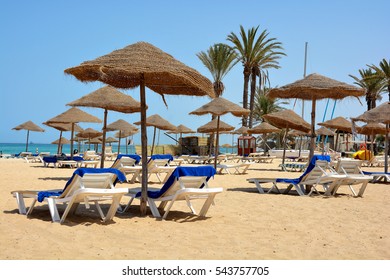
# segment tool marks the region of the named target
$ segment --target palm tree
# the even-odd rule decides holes
[[[214,91],[217,97],[221,96],[225,88],[222,80],[226,75],[230,71],[234,65],[238,63],[237,55],[233,48],[225,44],[215,44],[208,49],[206,53],[203,51],[197,54],[197,56],[208,70],[209,70],[212,76],[214,81],[213,83]],[[210,155],[213,150],[214,134],[211,134],[210,139]],[[212,120],[216,117],[213,115]]]
[[[360,78],[356,77],[352,75],[348,75],[355,80],[354,84],[355,84],[366,90],[366,95],[367,111],[376,107],[376,101],[381,99],[381,95],[385,90],[385,80],[374,72],[373,72],[371,68],[366,69],[359,69]]]
[[[286,101],[281,101],[278,99],[273,99],[268,96],[268,94],[271,89],[272,88],[264,87],[263,89],[257,88],[255,97],[253,115],[255,122],[258,123],[263,121],[263,115],[279,111],[283,109],[285,109],[280,105],[288,104],[288,102]]]
[[[385,80],[386,86],[387,84],[387,89],[389,100],[390,102],[390,59],[389,62],[384,59],[379,63],[379,67],[378,67],[374,65],[369,65],[369,67],[375,71],[378,76]]]
[[[223,44],[216,44],[211,47],[205,52],[203,51],[197,54],[198,58],[201,60],[204,65],[210,72],[214,80],[213,84],[215,93],[217,97],[221,96],[224,90],[224,86],[222,80],[226,75],[238,61],[237,56],[233,48],[227,45]]]
[[[243,107],[247,109],[248,107],[248,89],[250,76],[252,75],[251,84],[251,95],[249,103],[249,108],[251,112],[249,119],[249,127],[252,127],[252,122],[254,103],[256,88],[256,77],[259,76],[261,81],[261,74],[264,73],[262,69],[273,68],[280,68],[277,61],[281,55],[285,55],[284,53],[277,51],[282,49],[280,42],[277,42],[275,38],[267,38],[269,34],[265,29],[257,39],[256,36],[259,26],[255,28],[253,27],[249,29],[246,33],[242,25],[240,28],[240,37],[232,32],[228,35],[227,40],[233,43],[235,50],[238,52],[239,58],[244,68],[243,72],[244,76],[243,101]],[[243,117],[242,124],[243,126],[247,126],[247,119]]]

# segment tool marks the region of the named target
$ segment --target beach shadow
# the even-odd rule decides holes
[[[161,218],[157,218],[153,217],[149,207],[147,209],[146,215],[142,217],[140,210],[140,206],[138,205],[131,205],[127,210],[126,212],[122,213],[117,213],[115,217],[118,218],[122,219],[141,218],[151,218],[156,220],[157,221],[164,221],[166,222],[171,221],[181,223],[193,222],[205,220],[207,220],[211,217],[201,217],[190,212],[184,212],[180,211],[170,210],[167,218],[164,220]],[[163,215],[163,213],[160,214]]]
[[[68,181],[69,179],[69,177],[44,177],[42,178],[38,178],[39,180],[48,181]]]
[[[103,222],[100,218],[100,216],[96,208],[92,204],[90,209],[85,209],[85,205],[80,205],[77,209],[75,214],[69,215],[67,216],[65,221],[60,225],[69,227],[80,226],[90,226],[96,224],[104,226],[115,224],[115,219],[107,222]],[[28,216],[26,216],[27,219],[36,220],[41,220],[42,222],[53,223],[51,217],[49,209],[47,204],[43,205],[35,206],[33,212]],[[20,215],[18,209],[8,210],[3,211],[4,214],[15,214]],[[105,214],[110,206],[109,204],[100,204],[101,208]],[[60,217],[61,217],[66,207],[57,206]]]

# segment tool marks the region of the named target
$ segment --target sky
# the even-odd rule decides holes
[[[259,30],[267,30],[270,36],[281,42],[287,55],[280,60],[280,69],[269,71],[271,86],[282,86],[303,78],[305,42],[308,42],[307,67],[306,74],[317,73],[346,83],[354,84],[350,74],[358,76],[358,69],[367,68],[367,64],[378,64],[383,58],[390,59],[390,37],[388,31],[388,12],[390,8],[390,1],[384,0],[363,1],[359,0],[297,1],[233,1],[229,0],[165,1],[130,1],[120,0],[112,1],[90,0],[38,1],[1,0],[0,14],[1,37],[0,52],[0,143],[25,143],[26,131],[11,130],[16,126],[30,120],[44,128],[44,133],[30,132],[30,140],[35,143],[50,143],[58,138],[59,132],[41,123],[69,109],[67,104],[103,86],[101,82],[83,83],[72,76],[64,74],[64,70],[140,41],[149,42],[210,79],[211,75],[196,56],[200,51],[205,51],[215,43],[229,43],[226,39],[231,32],[239,34],[241,24],[246,29],[259,26]],[[167,108],[159,95],[146,89],[146,101],[149,108],[146,115],[158,114],[175,125],[183,124],[194,130],[210,121],[212,116],[195,116],[188,113],[211,101],[208,97],[166,96]],[[225,91],[223,97],[238,104],[242,101],[243,81],[242,66],[239,62],[224,78]],[[363,113],[366,108],[364,97],[360,102],[355,98],[347,98],[337,102],[333,116],[353,117]],[[330,119],[334,101],[330,101],[328,113],[324,116],[327,100],[317,101],[316,123]],[[123,114],[109,111],[108,124],[120,119],[133,123],[140,120],[140,114]],[[221,120],[237,128],[241,126],[240,119],[231,115],[223,115]],[[96,108],[80,108],[91,114],[103,120],[103,110]],[[289,100],[291,104],[284,106],[301,114],[301,101]],[[157,137],[158,144],[173,144],[173,141],[160,132]],[[139,101],[139,87],[132,90],[121,90]],[[310,123],[311,104],[306,101],[304,119]],[[80,123],[81,128],[101,129],[102,124]],[[232,136],[224,135],[219,143],[232,143]],[[140,133],[134,136],[134,142],[140,145]],[[152,130],[148,129],[149,144],[152,139]],[[381,102],[388,101],[385,94]],[[70,133],[65,133],[65,137],[70,138]]]

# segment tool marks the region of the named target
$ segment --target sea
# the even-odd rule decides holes
[[[0,154],[6,154],[17,155],[21,152],[26,152],[26,143],[0,143]],[[30,152],[34,154],[37,154],[41,152],[50,152],[50,154],[57,154],[58,144],[43,144],[29,143],[27,152]],[[90,146],[87,144],[82,145],[74,144],[73,149],[77,149],[80,154],[87,150],[95,150],[94,144]],[[125,154],[135,154],[135,145],[122,146],[121,144],[121,148],[120,152]],[[66,154],[70,154],[70,144],[64,144],[62,148],[62,152]],[[113,144],[112,147],[113,152],[117,152],[118,146]],[[100,144],[97,150],[101,150]]]
[[[0,155],[3,154],[17,155],[22,152],[26,152],[26,143],[0,143]],[[42,152],[50,152],[50,154],[57,154],[58,145],[54,144],[46,144],[28,143],[28,152],[35,154]],[[136,154],[136,149],[134,145],[121,145],[120,153],[125,154]],[[80,154],[87,150],[95,150],[94,145],[83,144],[81,145],[75,144],[73,149],[77,149]],[[220,154],[227,153],[237,153],[237,147],[220,147],[219,150]],[[70,144],[63,144],[62,152],[66,154],[70,154]],[[117,153],[118,149],[117,144],[113,143],[112,146],[112,151]],[[99,152],[101,149],[100,144],[97,148]]]

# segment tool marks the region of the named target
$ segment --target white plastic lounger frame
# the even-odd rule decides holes
[[[114,188],[113,183],[114,174],[110,173],[100,173],[98,174],[86,174],[82,177],[76,175],[63,193],[59,196],[53,196],[45,198],[48,204],[53,223],[54,222],[58,222],[63,223],[68,215],[74,213],[80,203],[85,203],[88,210],[89,206],[89,203],[93,201],[103,221],[106,222],[113,218],[119,205],[121,197],[127,193],[127,189],[121,188]],[[37,201],[37,196],[39,191],[16,191],[11,192],[16,198],[20,214],[26,214],[27,216],[31,214]],[[106,215],[105,216],[98,202],[109,200],[113,201]],[[61,218],[57,208],[58,203],[65,203],[67,206]],[[26,198],[32,198],[33,200],[27,212],[26,209],[24,199]],[[61,190],[53,190],[57,192]]]

